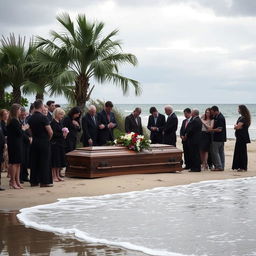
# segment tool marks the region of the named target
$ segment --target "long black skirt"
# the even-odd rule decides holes
[[[234,152],[232,168],[233,170],[238,169],[248,170],[247,169],[248,162],[247,149],[247,144],[238,140],[236,140],[235,148]]]

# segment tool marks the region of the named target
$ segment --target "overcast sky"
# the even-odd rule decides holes
[[[61,29],[56,20],[56,14],[67,11],[73,17],[80,13],[86,14],[91,21],[103,21],[106,25],[106,33],[118,28],[120,32],[117,38],[122,40],[124,52],[129,52],[135,54],[140,62],[136,68],[125,67],[122,70],[122,74],[138,80],[141,84],[144,93],[139,97],[135,97],[132,89],[128,96],[123,96],[121,90],[111,85],[106,84],[102,85],[96,83],[96,87],[91,97],[106,100],[111,100],[115,103],[220,103],[256,103],[256,0],[250,0],[114,0],[110,1],[100,0],[39,0],[0,0],[0,31],[5,37],[11,32],[29,37],[33,35],[48,37],[50,30],[60,31]],[[55,98],[59,103],[65,103],[65,98]]]

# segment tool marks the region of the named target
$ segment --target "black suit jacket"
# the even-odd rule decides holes
[[[126,133],[128,133],[132,132],[137,133],[141,135],[143,135],[142,123],[141,122],[141,117],[137,117],[138,123],[137,125],[135,118],[133,114],[131,114],[125,118],[125,129]]]
[[[106,141],[113,141],[114,139],[114,137],[113,130],[117,127],[117,124],[114,113],[112,111],[110,114],[110,121],[108,120],[106,111],[105,110],[101,110],[103,111],[99,112],[97,117],[98,119],[98,126],[102,124],[106,127],[103,129],[99,129],[98,132],[98,144],[100,145],[104,145],[108,142]],[[114,123],[116,126],[114,128],[110,129],[107,127],[110,122]]]
[[[99,143],[97,143],[98,130],[98,126],[97,115],[95,117],[95,123],[92,117],[88,112],[82,119],[82,126],[83,134],[81,138],[83,143],[83,146],[89,146],[88,140],[91,139],[92,139],[93,143],[93,146],[95,146]]]
[[[147,127],[150,131],[150,137],[152,144],[159,143],[163,143],[163,132],[165,125],[165,116],[159,113],[157,119],[156,123],[153,115],[150,115],[148,119],[148,123]],[[151,131],[151,127],[157,127],[158,129],[158,131]]]
[[[47,117],[50,123],[53,119],[52,114],[48,111]]]
[[[167,119],[166,124],[163,131],[164,131],[164,136],[163,141],[164,139],[164,144],[172,145],[176,146],[176,133],[178,125],[178,119],[175,113],[172,113]]]
[[[191,120],[191,118],[189,121],[187,125],[187,128],[186,126],[185,128],[187,119],[184,119],[182,122],[182,124],[180,130],[180,136],[185,136],[187,131],[188,125]],[[183,139],[182,142],[183,143],[184,143]]]
[[[202,127],[202,123],[201,119],[197,116],[197,117],[192,118],[190,122],[189,122],[187,126],[186,133],[187,139],[189,144],[195,145],[199,145],[201,140]]]

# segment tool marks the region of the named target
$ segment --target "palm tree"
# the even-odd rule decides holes
[[[35,98],[43,100],[46,93],[50,93],[50,96],[57,95],[61,95],[66,94],[69,89],[68,83],[71,83],[74,79],[71,73],[66,71],[62,66],[60,70],[55,69],[53,73],[50,68],[38,69],[38,63],[46,57],[43,56],[47,56],[47,59],[51,58],[51,52],[46,50],[41,49],[37,49],[32,53],[31,61],[27,64],[28,74],[28,80],[24,83],[23,90],[23,94],[36,94]]]
[[[51,31],[52,41],[38,36],[38,45],[41,56],[38,61],[35,70],[50,70],[52,74],[57,70],[65,69],[66,73],[62,73],[61,78],[54,83],[61,85],[57,82],[68,82],[70,77],[73,77],[73,84],[68,86],[65,93],[71,100],[75,101],[78,106],[84,109],[87,100],[89,99],[94,86],[90,86],[90,80],[93,78],[100,83],[111,82],[121,87],[125,95],[130,85],[134,87],[136,96],[140,93],[140,86],[138,81],[122,76],[119,72],[119,68],[121,64],[130,64],[134,66],[137,64],[137,58],[131,54],[122,52],[120,41],[111,39],[119,33],[116,29],[106,36],[102,37],[104,23],[89,23],[84,15],[78,15],[76,28],[69,15],[64,13],[56,18],[65,29],[65,32],[59,33]]]
[[[25,36],[23,39],[20,35],[16,41],[15,34],[10,34],[8,38],[2,37],[1,42],[1,56],[2,54],[1,61],[1,65],[2,75],[5,77],[7,84],[11,86],[13,90],[12,92],[13,96],[13,103],[21,103],[21,89],[27,79],[28,73],[28,69],[27,71],[26,66],[31,60],[31,56],[35,48],[31,42],[26,50],[25,43]]]

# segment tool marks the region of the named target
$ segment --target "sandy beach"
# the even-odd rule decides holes
[[[8,180],[6,177],[6,173],[2,173],[2,182],[3,186],[7,190],[0,193],[0,210],[17,210],[23,208],[55,202],[59,198],[90,196],[118,193],[148,189],[158,187],[162,187],[180,185],[209,180],[229,179],[256,176],[256,160],[255,156],[256,152],[256,146],[255,141],[248,145],[248,153],[249,163],[247,172],[235,172],[231,170],[232,160],[235,141],[230,139],[225,145],[226,164],[226,168],[224,172],[219,172],[205,171],[198,173],[193,173],[185,171],[178,173],[145,174],[116,176],[96,179],[81,179],[65,178],[65,182],[54,183],[54,187],[50,188],[30,187],[30,183],[24,183],[24,190],[14,190],[8,188]],[[182,148],[179,140],[177,147]]]

